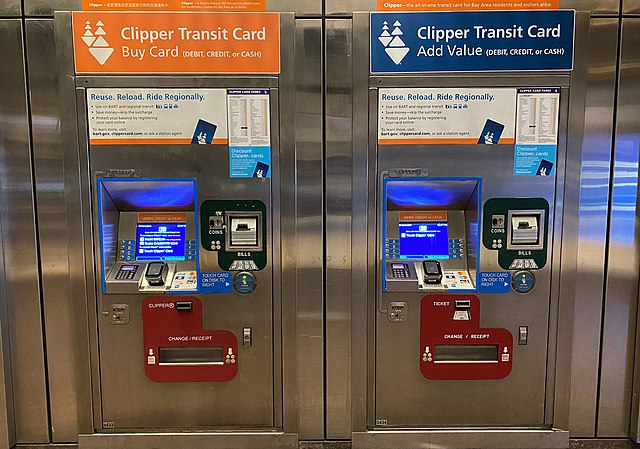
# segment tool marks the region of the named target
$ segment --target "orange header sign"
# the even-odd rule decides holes
[[[277,74],[280,70],[280,42],[279,13],[201,13],[177,12],[74,12],[72,16],[73,39],[76,73],[244,73]]]
[[[168,213],[146,213],[142,212],[138,214],[138,222],[186,222],[186,212]]]
[[[105,11],[178,11],[203,12],[220,12],[224,11],[237,12],[260,12],[266,10],[266,0],[156,0],[82,0],[82,10]]]
[[[421,211],[419,212],[399,212],[399,221],[404,222],[436,222],[447,221],[447,211]]]
[[[559,0],[461,0],[378,0],[377,7],[379,11],[394,11],[398,12],[407,11],[477,11],[500,10],[551,10],[559,8]]]

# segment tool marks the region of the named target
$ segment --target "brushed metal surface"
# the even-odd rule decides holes
[[[324,244],[323,231],[323,88],[322,20],[318,19],[299,19],[295,21],[296,71],[295,75],[296,93],[295,119],[296,161],[296,177],[295,182],[297,210],[296,215],[297,317],[298,337],[298,370],[299,438],[305,440],[320,440],[324,438],[324,418],[325,414],[324,395],[324,353],[323,248]]]
[[[22,13],[22,4],[20,0],[3,0],[0,4],[0,16],[17,16],[19,17]]]
[[[117,447],[134,447],[139,449],[262,449],[266,447],[276,449],[298,449],[296,433],[270,432],[220,432],[212,433],[202,432],[189,434],[171,433],[125,434],[102,434],[80,435],[78,447],[82,449],[107,449]]]
[[[352,92],[352,41],[351,20],[337,19],[327,19],[325,44],[326,72],[326,126],[325,175],[326,196],[325,201],[326,239],[326,356],[326,439],[350,439],[351,433],[351,327],[351,214],[352,207],[351,186],[352,156],[351,134]]]
[[[637,87],[640,78],[639,67],[638,37],[640,33],[640,21],[633,19],[623,19],[620,55],[620,65],[615,132],[613,171],[611,195],[608,259],[604,307],[604,320],[600,368],[600,387],[598,405],[597,437],[629,437],[633,368],[637,313],[639,256],[638,252],[639,233],[637,215],[638,162],[640,149],[638,120],[640,100],[640,92]]]
[[[458,431],[435,430],[431,431],[381,431],[359,432],[353,434],[353,449],[402,449],[410,447],[463,449],[464,448],[487,449],[527,449],[531,448],[548,449],[563,449],[569,447],[569,432],[555,429],[541,430],[524,429],[520,430],[476,429],[463,429]]]
[[[266,10],[274,12],[291,12],[295,13],[296,17],[320,17],[322,14],[322,0],[266,0]],[[24,0],[24,5],[25,15],[30,16],[53,16],[55,11],[65,11],[82,10],[82,0]],[[14,7],[20,7],[20,0],[3,0]],[[19,9],[14,15],[20,15]]]
[[[0,239],[0,447],[7,448],[11,447],[16,444],[15,433],[15,429],[11,365],[10,355],[9,328],[7,308],[7,299],[5,287],[5,279],[4,272],[5,268],[2,242]],[[2,234],[2,220],[0,220],[0,237]]]
[[[570,405],[573,344],[573,331],[575,320],[575,309],[581,305],[577,295],[578,240],[580,205],[580,171],[572,168],[581,166],[585,125],[587,78],[589,48],[587,44],[590,40],[590,15],[585,12],[577,12],[575,18],[575,27],[574,66],[571,76],[568,110],[569,114],[567,128],[560,131],[566,142],[566,158],[558,158],[558,187],[556,195],[556,215],[562,218],[555,221],[555,235],[560,237],[553,242],[552,250],[554,255],[552,277],[553,281],[551,299],[547,368],[547,391],[545,407],[545,421],[560,429],[568,429]]]
[[[73,315],[72,306],[70,301],[67,234],[60,231],[66,228],[66,217],[64,207],[64,183],[63,150],[60,132],[60,115],[56,73],[52,68],[56,66],[56,58],[53,19],[26,19],[25,24],[29,76],[34,164],[39,232],[41,267],[41,279],[46,337],[47,369],[49,384],[49,398],[51,406],[51,436],[53,442],[69,442],[78,441],[76,384],[68,380],[73,378],[76,365],[73,355],[74,347],[72,319]]]
[[[622,3],[622,13],[625,14],[633,14],[635,15],[640,14],[640,0],[623,0]]]
[[[352,16],[353,13],[359,11],[376,11],[378,6],[378,0],[352,0],[348,1],[340,0],[325,0],[325,12],[327,16]],[[560,9],[575,9],[579,11],[590,11],[593,15],[606,14],[617,14],[620,9],[619,1],[613,0],[560,0],[559,5]],[[637,7],[638,0],[622,0],[629,2]]]
[[[0,53],[4,59],[0,67],[0,80],[3,90],[0,96],[0,116],[2,120],[0,136],[0,173],[2,220],[6,290],[9,318],[9,330],[17,442],[36,443],[49,441],[46,383],[45,377],[38,262],[34,209],[33,186],[27,106],[22,23],[20,19],[5,19],[0,21]]]
[[[580,186],[578,260],[576,275],[578,279],[573,336],[573,345],[569,428],[572,437],[595,437],[597,404],[600,333],[604,284],[604,278],[611,156],[613,127],[613,112],[615,92],[618,27],[618,19],[592,19],[590,31],[584,142],[583,142]]]

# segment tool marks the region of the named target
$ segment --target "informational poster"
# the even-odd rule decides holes
[[[82,10],[105,11],[113,11],[117,10],[122,11],[181,11],[204,12],[229,11],[250,11],[257,12],[266,10],[266,0],[191,0],[187,1],[183,0],[82,0]]]
[[[370,13],[370,73],[411,73],[550,70],[571,70],[573,66],[573,51],[575,12],[565,10],[553,11],[495,11],[449,12]]]
[[[192,12],[90,12],[72,12],[74,59],[76,73],[178,73],[260,73],[277,74],[280,70],[280,36],[279,13],[212,13],[204,14]]]
[[[471,11],[494,10],[516,10],[557,9],[559,5],[559,0],[528,0],[524,1],[516,0],[469,0],[465,1],[455,0],[378,0],[377,11]]]
[[[87,108],[90,145],[105,144],[197,144],[201,145],[214,144],[226,144],[228,140],[227,130],[226,89],[148,89],[126,88],[89,88],[87,92]]]
[[[271,155],[269,90],[227,90],[229,141],[230,178],[238,177],[243,178],[249,177],[264,178],[271,178]]]
[[[516,99],[516,89],[508,88],[393,88],[379,89],[378,122],[378,144],[514,144],[514,122]]]
[[[560,96],[560,88],[522,88],[517,91],[516,141],[514,148],[514,176],[551,176],[554,172],[556,159],[558,136]]]

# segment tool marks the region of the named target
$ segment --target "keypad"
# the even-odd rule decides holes
[[[393,264],[392,267],[392,272],[393,278],[409,278],[410,276],[409,266],[406,264]],[[399,265],[403,266],[401,267],[397,266]]]
[[[140,265],[124,265],[120,267],[120,268],[115,277],[116,280],[133,280]]]

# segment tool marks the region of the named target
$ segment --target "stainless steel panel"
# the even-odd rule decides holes
[[[326,73],[326,124],[325,177],[326,195],[325,199],[326,241],[326,371],[326,439],[350,439],[351,435],[351,267],[351,212],[352,208],[351,185],[352,157],[351,132],[352,122],[352,40],[351,20],[337,19],[326,19],[325,43]]]
[[[53,19],[29,19],[25,20],[32,124],[32,144],[33,148],[41,264],[41,279],[46,336],[47,368],[51,409],[51,434],[53,442],[73,442],[78,440],[76,383],[68,381],[73,378],[76,364],[73,354],[75,344],[72,332],[73,309],[70,301],[67,234],[60,231],[66,227],[66,217],[64,207],[64,187],[63,150],[60,132],[60,112],[55,68],[56,58]]]
[[[0,4],[0,16],[20,16],[22,13],[22,5],[20,0],[3,0]]]
[[[640,0],[622,0],[622,13],[625,14],[633,14],[635,15],[640,14]]]
[[[528,429],[518,430],[483,429],[465,429],[458,431],[437,430],[400,432],[384,431],[358,432],[353,434],[353,449],[401,449],[413,447],[463,449],[471,448],[480,449],[528,449],[532,448],[545,449],[561,449],[569,447],[569,431],[551,430],[537,431]]]
[[[340,0],[325,0],[325,7],[326,15],[331,16],[351,16],[354,12],[361,11],[376,11],[378,6],[378,0],[352,0],[348,1]],[[589,11],[593,14],[617,14],[620,8],[618,0],[559,0],[559,7],[562,9],[575,9],[581,11]],[[640,0],[623,0],[634,3]]]
[[[637,215],[638,166],[640,147],[639,137],[640,93],[638,87],[640,54],[638,40],[640,33],[640,21],[635,19],[623,19],[616,121],[610,217],[608,259],[604,308],[604,319],[601,354],[597,433],[597,437],[628,437],[632,390],[633,362],[637,316],[639,256],[639,229]]]
[[[11,368],[9,334],[9,327],[7,309],[7,299],[5,287],[5,278],[4,274],[5,270],[3,250],[3,246],[0,239],[0,447],[5,448],[9,448],[16,444],[15,435],[15,428],[12,380]],[[0,235],[2,235],[2,220],[0,220]]]
[[[33,185],[27,110],[22,23],[20,19],[7,19],[0,21],[0,52],[3,56],[3,62],[0,66],[0,80],[2,87],[0,98],[0,125],[0,171],[2,219],[6,288],[8,307],[17,443],[37,443],[49,441],[49,432],[40,297],[38,260],[34,211]]]
[[[292,12],[298,17],[322,16],[322,0],[266,0],[266,10],[276,12]],[[82,0],[24,0],[25,15],[32,16],[53,16],[54,11],[63,11],[82,10]],[[19,0],[9,0],[10,3],[14,1],[18,8],[20,4]],[[20,14],[19,9],[16,15]]]
[[[555,234],[561,238],[554,240],[552,248],[554,255],[552,298],[550,310],[550,330],[548,343],[549,353],[547,361],[547,389],[545,409],[546,421],[559,429],[568,429],[569,423],[571,377],[572,369],[572,342],[577,294],[578,241],[580,204],[580,172],[571,167],[580,167],[583,153],[584,113],[586,105],[587,76],[589,48],[586,44],[590,39],[590,19],[588,13],[580,12],[576,14],[574,59],[574,67],[571,75],[568,126],[561,133],[566,141],[566,157],[558,159],[558,187],[556,195],[556,215],[563,218],[557,220]]]
[[[613,130],[613,111],[615,92],[618,27],[618,19],[592,19],[589,43],[589,65],[587,77],[587,89],[585,119],[585,131],[582,149],[582,162],[580,176],[580,191],[578,244],[577,289],[573,335],[573,348],[571,366],[571,399],[569,417],[569,428],[572,437],[595,437],[598,384],[600,334],[604,285],[604,280],[612,138]]]
[[[299,437],[305,440],[320,440],[324,438],[324,361],[323,236],[323,88],[322,21],[318,19],[300,19],[295,22],[296,32],[296,107],[296,137],[296,214],[297,250],[296,254],[297,278],[298,373]]]

